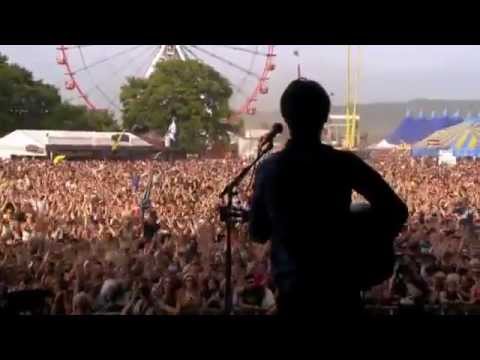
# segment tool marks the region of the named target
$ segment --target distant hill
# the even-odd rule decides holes
[[[416,116],[421,110],[426,117],[430,117],[434,110],[437,116],[442,114],[446,108],[450,114],[460,111],[461,116],[465,117],[468,113],[477,114],[480,112],[480,100],[442,100],[416,99],[407,102],[359,104],[358,109],[361,119],[360,129],[362,134],[368,133],[368,142],[370,143],[378,141],[382,139],[394,130],[405,116],[407,108]],[[258,112],[256,115],[245,117],[245,123],[247,127],[262,127],[269,128],[273,122],[283,121],[279,112]],[[338,106],[332,107],[332,113],[337,114],[344,113],[344,107]]]

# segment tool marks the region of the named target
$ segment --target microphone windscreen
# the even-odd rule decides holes
[[[282,124],[277,122],[278,123],[274,123],[273,127],[273,131],[278,134],[282,133],[283,131],[283,126]]]

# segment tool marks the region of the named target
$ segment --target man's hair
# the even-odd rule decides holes
[[[325,89],[318,83],[312,80],[304,79],[298,79],[291,82],[281,96],[280,105],[282,117],[284,118],[290,129],[294,134],[302,133],[303,134],[311,134],[312,130],[316,132],[321,130],[328,119],[331,105],[329,96]]]

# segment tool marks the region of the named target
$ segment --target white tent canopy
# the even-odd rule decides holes
[[[369,146],[368,149],[376,150],[377,148],[378,150],[385,149],[394,149],[398,147],[397,145],[391,144],[386,140],[384,138],[383,140],[376,144]]]
[[[37,137],[29,136],[28,132],[18,130],[11,133],[0,139],[0,159],[8,159],[14,156],[27,156],[44,157],[46,156],[45,147],[46,143]],[[28,150],[32,146],[41,150],[37,152],[28,151],[27,148],[28,146]]]
[[[112,136],[121,134],[118,132],[100,132],[78,131],[37,130],[17,130],[0,139],[0,159],[8,159],[14,156],[23,157],[21,156],[46,157],[47,153],[46,149],[47,145],[66,145],[89,146],[108,146],[113,143]],[[122,141],[122,146],[128,146],[133,147],[138,146],[145,147],[152,146],[132,133],[123,133],[128,141]]]

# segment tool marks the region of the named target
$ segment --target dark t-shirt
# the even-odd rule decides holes
[[[320,306],[318,299],[341,306],[340,300],[352,299],[358,301],[359,290],[357,281],[358,267],[366,260],[360,251],[371,238],[365,229],[354,228],[349,222],[352,191],[356,191],[365,197],[379,218],[375,227],[391,233],[398,233],[408,216],[406,207],[403,203],[379,174],[353,153],[340,151],[321,144],[306,144],[290,141],[282,151],[272,155],[259,165],[255,179],[255,188],[251,206],[250,225],[250,235],[255,241],[264,242],[270,239],[272,243],[271,252],[272,268],[275,281],[280,293],[300,293],[298,299],[304,309],[309,307],[306,302],[311,301],[311,306]],[[322,289],[322,294],[316,295],[312,294],[312,289]],[[344,284],[351,284],[350,289]]]
[[[160,227],[157,223],[153,224],[146,222],[144,222],[144,236],[147,240],[151,240],[155,235],[160,228]]]

